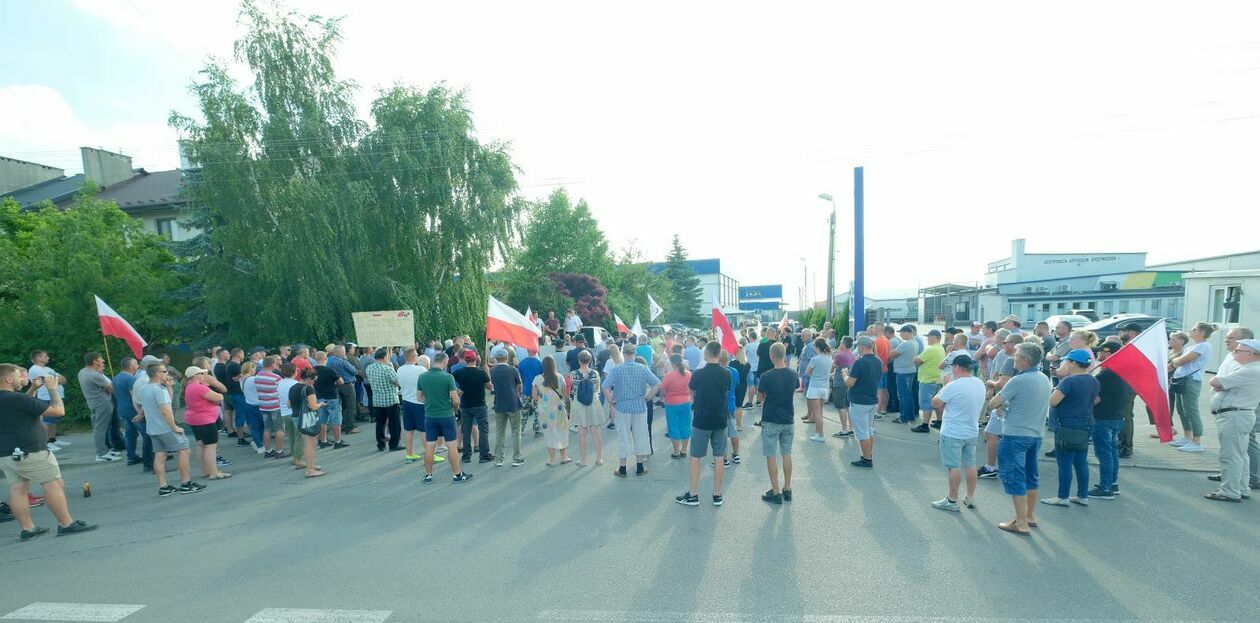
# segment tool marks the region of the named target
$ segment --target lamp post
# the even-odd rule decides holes
[[[826,193],[821,193],[818,197],[831,203],[832,209],[829,221],[829,245],[827,279],[827,318],[834,321],[835,317],[834,301],[835,295],[834,289],[835,285],[835,241],[836,219],[836,207],[833,195]]]

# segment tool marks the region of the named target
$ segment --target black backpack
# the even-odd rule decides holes
[[[594,401],[595,387],[595,374],[592,370],[577,380],[575,392],[578,402],[586,406],[592,405]]]

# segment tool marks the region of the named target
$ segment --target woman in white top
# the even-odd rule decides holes
[[[1183,429],[1183,436],[1170,444],[1185,452],[1202,452],[1201,438],[1203,430],[1199,406],[1203,374],[1206,364],[1212,357],[1213,351],[1211,345],[1206,341],[1215,330],[1217,326],[1201,322],[1193,327],[1189,334],[1191,341],[1184,348],[1182,354],[1169,362],[1169,369],[1173,372],[1172,385],[1180,385],[1180,392],[1175,395]]]
[[[603,368],[603,378],[607,378],[614,368],[625,362],[620,348],[609,348],[610,357]],[[611,402],[606,403],[608,411],[608,422],[607,427],[611,430],[615,430],[615,410]]]

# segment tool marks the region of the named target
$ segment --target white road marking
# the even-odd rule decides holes
[[[51,621],[106,623],[115,623],[144,607],[143,605],[63,603],[36,602],[9,613],[0,618],[8,620]]]
[[[631,623],[965,623],[1139,623],[1136,619],[1047,618],[1043,619],[985,618],[970,616],[898,616],[876,615],[772,615],[723,612],[680,612],[577,610],[548,610],[537,613],[536,618],[541,621],[570,622]]]
[[[393,612],[388,610],[350,610],[266,608],[259,612],[246,621],[246,623],[383,623]]]

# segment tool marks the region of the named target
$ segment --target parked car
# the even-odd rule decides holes
[[[1093,332],[1101,339],[1117,334],[1119,326],[1131,322],[1138,324],[1144,330],[1148,328],[1161,318],[1158,317],[1138,314],[1120,314],[1084,326],[1082,329]],[[1181,331],[1184,327],[1178,319],[1164,318],[1168,332]]]
[[[1069,323],[1073,330],[1084,327],[1092,322],[1088,317],[1082,315],[1068,314],[1062,315],[1053,315],[1046,318],[1045,321],[1052,330],[1061,322],[1065,321]]]
[[[1090,308],[1075,308],[1071,310],[1070,314],[1083,316],[1089,319],[1090,322],[1095,322],[1100,319],[1094,309]]]

